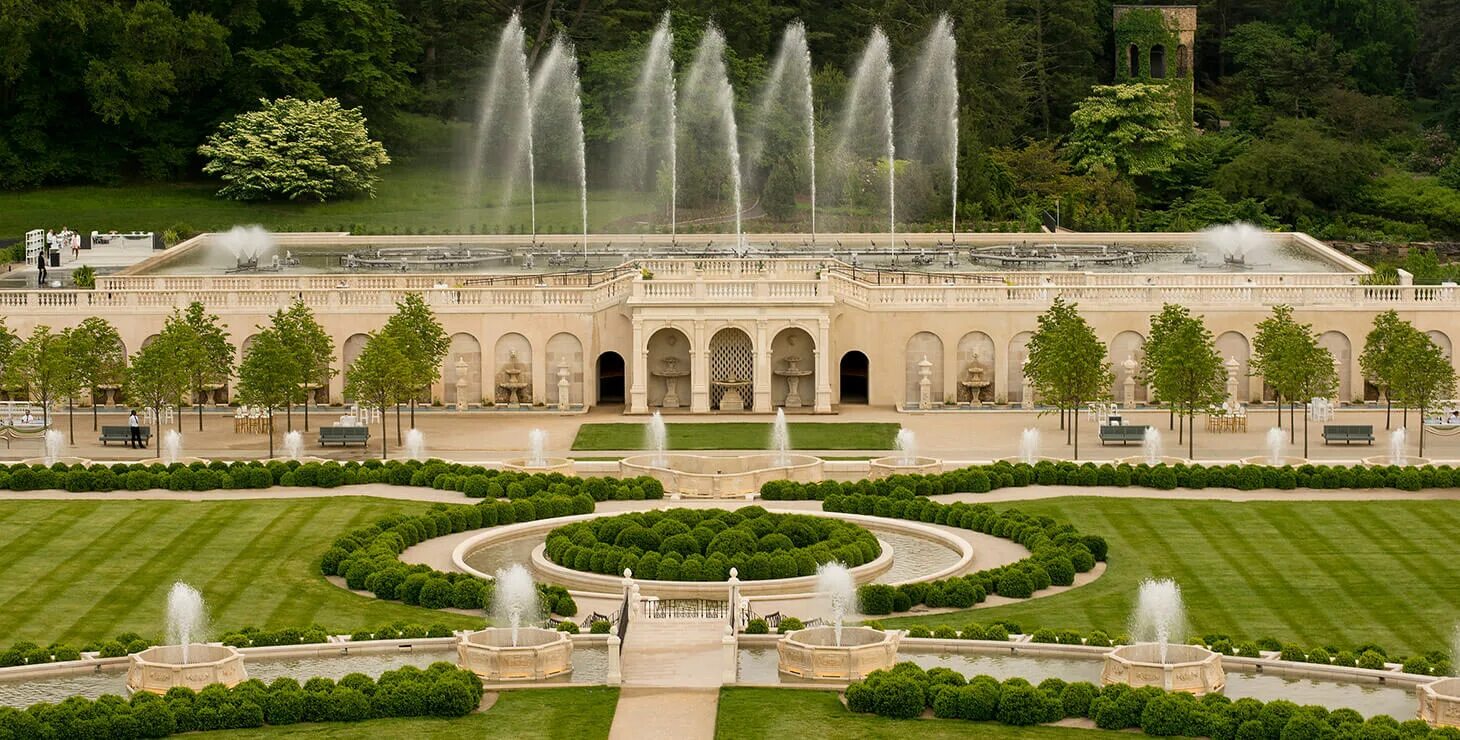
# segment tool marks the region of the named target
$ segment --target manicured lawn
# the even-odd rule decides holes
[[[518,740],[599,740],[608,736],[619,692],[617,688],[606,687],[556,688],[504,692],[488,711],[457,719],[412,718],[375,720],[362,723],[340,723],[310,724],[212,733],[211,737],[239,740],[254,738],[299,738],[326,740],[367,737],[386,738],[433,738],[441,740],[495,738]]]
[[[892,423],[839,423],[793,422],[788,424],[790,448],[806,450],[888,450],[893,448],[899,425]],[[769,448],[772,424],[766,423],[684,423],[666,423],[668,448],[672,450],[756,450]],[[646,425],[641,423],[590,423],[581,426],[572,446],[573,451],[636,450],[647,448]]]
[[[27,639],[39,642],[66,641],[76,645],[130,631],[159,638],[163,635],[166,594],[174,580],[185,580],[203,592],[217,633],[250,625],[266,628],[304,627],[314,623],[343,632],[401,621],[462,627],[480,625],[481,619],[361,597],[329,584],[318,571],[317,560],[339,533],[394,512],[423,510],[426,505],[351,497],[268,501],[179,502],[165,501],[64,501],[6,502],[0,506],[0,624],[1,643]]]
[[[934,625],[1011,620],[1026,628],[1105,629],[1113,634],[1126,630],[1140,579],[1147,577],[1173,577],[1181,585],[1192,634],[1222,633],[1245,640],[1269,636],[1307,646],[1351,647],[1371,641],[1400,652],[1449,649],[1460,592],[1455,566],[1460,558],[1460,501],[1304,502],[1215,502],[1071,498],[1016,504],[1019,509],[1076,523],[1083,532],[1102,534],[1110,543],[1109,571],[1096,582],[1068,593],[1001,607],[958,613],[886,620],[888,626]]]
[[[1096,740],[1101,736],[1118,734],[1104,731],[1054,727],[1014,727],[990,723],[932,719],[898,720],[850,712],[840,703],[837,692],[808,690],[728,687],[721,690],[717,719],[716,740],[760,740],[764,738],[837,738],[841,740],[874,740],[910,738],[921,740],[962,740],[966,738],[995,738],[1006,740]]]

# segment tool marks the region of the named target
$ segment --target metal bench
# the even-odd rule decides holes
[[[1322,435],[1325,444],[1330,444],[1337,441],[1343,441],[1346,445],[1357,440],[1372,445],[1374,438],[1372,425],[1324,425]]]
[[[343,446],[357,443],[363,445],[367,444],[369,440],[369,428],[362,426],[349,426],[335,427],[320,427],[318,441],[321,446],[332,444],[339,444]]]
[[[130,426],[101,426],[99,439],[105,447],[110,442],[131,443]],[[145,448],[150,439],[150,426],[139,426],[139,435]]]
[[[1130,442],[1143,442],[1148,425],[1104,425],[1099,427],[1099,437],[1103,447],[1108,442],[1120,442],[1122,446]]]

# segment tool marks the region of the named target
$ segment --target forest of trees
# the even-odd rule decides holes
[[[1182,122],[1158,165],[1137,170],[1101,164],[1075,134],[1072,115],[1100,86],[1113,83],[1112,4],[1101,0],[889,0],[863,4],[810,0],[670,0],[677,58],[687,57],[705,22],[716,21],[727,35],[727,68],[745,109],[787,22],[804,20],[816,70],[814,82],[821,126],[830,126],[846,78],[874,24],[886,30],[900,71],[940,13],[949,13],[955,29],[960,93],[960,225],[966,228],[1030,228],[1058,205],[1065,224],[1077,229],[1186,229],[1239,219],[1268,226],[1304,229],[1325,238],[1412,241],[1460,238],[1460,0],[1200,0],[1195,70],[1195,131]],[[515,9],[521,12],[532,56],[560,32],[578,46],[590,159],[601,160],[628,113],[627,101],[646,42],[667,5],[659,1],[532,0],[519,4],[482,0],[0,0],[0,187],[14,189],[54,184],[197,178],[202,163],[196,148],[225,120],[272,97],[334,98],[364,111],[372,132],[399,159],[427,147],[438,120],[469,120],[498,31]],[[788,186],[766,177],[772,191]]]

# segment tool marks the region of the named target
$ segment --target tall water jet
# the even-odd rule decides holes
[[[203,640],[207,627],[207,615],[205,605],[201,594],[187,583],[179,581],[174,583],[168,594],[166,608],[166,632],[168,645],[181,645],[183,663],[189,662],[189,649],[192,643]]]
[[[44,464],[49,467],[55,463],[62,455],[65,443],[65,435],[58,430],[53,429],[45,430],[44,437],[44,451],[43,456]]]
[[[788,452],[789,448],[789,434],[784,409],[778,407],[772,428],[771,441],[771,447],[775,454],[775,465],[784,466],[789,464]]]
[[[1019,454],[1020,460],[1026,464],[1033,465],[1038,456],[1040,441],[1040,431],[1036,428],[1026,428],[1022,431],[1019,449]]]
[[[161,448],[161,452],[162,462],[169,465],[176,462],[180,459],[182,451],[182,435],[178,431],[169,429],[164,433]]]
[[[834,157],[838,167],[838,176],[848,185],[858,179],[859,164],[870,159],[874,165],[879,158],[887,165],[888,245],[895,250],[896,236],[895,224],[896,216],[895,202],[896,158],[892,88],[893,74],[888,39],[879,27],[874,29],[856,67],[848,87],[845,107],[842,112]]]
[[[286,458],[292,460],[299,460],[303,455],[303,447],[304,447],[302,434],[296,430],[291,430],[284,435],[283,442],[283,447]]]
[[[958,196],[958,120],[957,47],[950,18],[945,12],[938,19],[920,47],[911,88],[906,94],[910,98],[907,110],[910,114],[902,156],[913,158],[938,171],[946,169],[949,183],[951,208],[951,237],[956,243]]]
[[[1131,633],[1139,641],[1156,643],[1161,662],[1167,662],[1169,646],[1182,640],[1186,626],[1184,605],[1179,586],[1172,579],[1146,579],[1140,583],[1136,609],[1132,616]]]
[[[1145,461],[1148,465],[1157,465],[1160,461],[1162,449],[1162,441],[1160,431],[1153,426],[1148,426],[1144,432],[1142,443],[1142,450]]]
[[[835,646],[842,646],[843,621],[846,615],[851,612],[856,602],[857,585],[849,569],[842,562],[832,561],[819,565],[816,572],[817,578],[816,592],[826,596],[830,602],[830,611],[835,632]]]
[[[516,564],[496,572],[490,613],[495,621],[505,622],[510,628],[513,647],[518,645],[519,631],[525,619],[535,619],[539,606],[538,593],[531,576],[525,567],[520,564]]]
[[[898,454],[899,462],[904,465],[913,465],[917,456],[915,433],[911,430],[906,428],[900,428],[895,437],[895,448]]]
[[[1283,460],[1286,446],[1285,434],[1282,429],[1275,427],[1271,427],[1266,434],[1266,446],[1269,458],[1269,463],[1274,466],[1281,465]]]
[[[1253,258],[1270,250],[1275,244],[1270,234],[1266,231],[1254,225],[1242,222],[1210,227],[1202,231],[1202,242],[1212,258],[1231,264],[1249,264]]]
[[[412,428],[407,431],[404,440],[404,448],[408,459],[417,460],[424,460],[425,452],[424,434],[418,429]]]
[[[235,225],[227,231],[212,237],[208,243],[210,255],[209,264],[230,268],[240,267],[248,263],[260,264],[275,248],[274,235],[259,225]]]
[[[686,117],[685,126],[675,131],[701,147],[714,146],[709,140],[718,138],[727,161],[719,166],[726,167],[734,212],[735,247],[741,246],[742,221],[741,164],[737,124],[734,109],[734,92],[729,83],[724,60],[725,40],[717,26],[709,25],[698,45],[681,93],[682,99],[677,114]],[[707,190],[699,195],[701,200],[718,182],[701,183]],[[711,161],[700,163],[709,168],[718,169]],[[705,157],[702,152],[693,149],[698,156]]]
[[[1405,452],[1407,440],[1407,431],[1403,426],[1394,430],[1389,434],[1388,443],[1388,452],[1389,460],[1391,465],[1404,465],[1406,462],[1406,456]]]
[[[587,216],[586,156],[581,107],[581,91],[574,45],[559,33],[553,40],[532,78],[530,99],[533,158],[532,176],[534,180],[546,173],[556,172],[565,179],[576,182],[579,191],[581,226],[585,259],[587,254],[588,225]]]
[[[528,465],[531,467],[542,467],[546,466],[545,451],[547,432],[539,428],[535,428],[530,431],[528,436],[529,444],[529,450]]]
[[[761,167],[768,178],[773,167],[792,167],[795,153],[790,150],[788,138],[799,137],[804,140],[805,178],[809,188],[810,208],[810,232],[814,243],[816,232],[816,154],[814,110],[811,79],[813,69],[804,25],[797,20],[786,27],[769,73],[758,94],[754,126],[748,137],[747,166]],[[782,144],[776,148],[773,142]]]
[[[464,196],[470,209],[478,206],[482,190],[483,176],[489,169],[502,178],[499,195],[502,206],[510,205],[516,181],[525,165],[528,180],[531,229],[535,241],[536,228],[534,168],[533,164],[531,86],[526,53],[526,39],[519,15],[515,11],[500,33],[496,50],[479,99],[477,118],[468,159]]]
[[[650,418],[646,426],[646,444],[652,455],[652,464],[659,467],[665,466],[666,460],[665,453],[667,446],[667,428],[659,411],[655,411]]]
[[[672,56],[673,38],[669,14],[665,11],[649,42],[635,86],[625,134],[617,145],[615,169],[619,186],[636,191],[658,191],[662,176],[668,184],[668,216],[671,235],[677,230],[677,186],[675,169],[676,149],[676,86]]]

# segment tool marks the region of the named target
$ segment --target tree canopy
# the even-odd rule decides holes
[[[1028,358],[1024,368],[1037,395],[1064,412],[1077,412],[1083,403],[1108,397],[1114,379],[1104,343],[1099,340],[1093,329],[1078,312],[1077,304],[1069,303],[1057,296],[1046,311],[1038,317],[1037,326],[1027,345]],[[1074,458],[1078,459],[1078,413],[1073,413]]]

